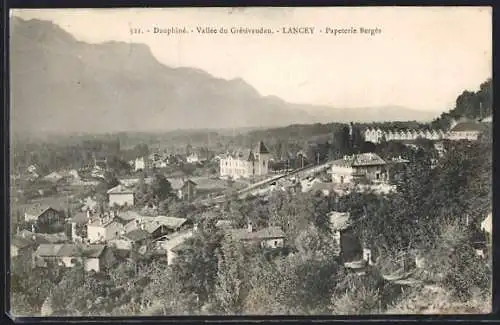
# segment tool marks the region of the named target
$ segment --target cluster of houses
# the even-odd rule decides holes
[[[112,188],[107,191],[109,206],[127,206],[131,207],[135,205],[136,201],[136,190],[135,185],[138,181],[138,179],[134,180],[124,180],[118,185]],[[190,179],[178,178],[167,179],[173,191],[179,200],[192,201],[196,197],[197,189],[197,183]],[[146,183],[152,179],[145,179]]]
[[[26,211],[25,219],[32,223],[31,231],[23,230],[14,235],[11,241],[11,257],[25,256],[29,258],[35,267],[42,267],[55,260],[61,265],[68,267],[74,267],[77,261],[81,262],[87,271],[93,270],[98,272],[111,265],[116,261],[115,252],[130,252],[133,248],[141,249],[140,254],[152,253],[161,256],[166,256],[171,263],[175,254],[170,251],[192,235],[193,223],[188,219],[164,216],[143,216],[133,211],[127,211],[118,213],[115,211],[102,214],[96,214],[87,209],[85,221],[80,220],[79,224],[73,219],[66,219],[63,213],[50,207],[36,211]],[[52,232],[39,225],[50,225],[53,229],[55,224],[62,225],[61,232]],[[77,226],[85,228],[84,235],[77,233]],[[174,243],[170,242],[171,237],[175,239]]]
[[[463,140],[476,141],[484,131],[486,126],[491,122],[491,118],[486,118],[479,121],[464,119],[453,121],[448,131],[444,131],[439,129],[417,129],[395,130],[386,130],[379,128],[367,128],[364,132],[364,138],[366,142],[379,143],[383,141],[414,141],[418,139],[426,139],[434,141],[445,140]]]
[[[141,171],[146,170],[152,168],[166,168],[169,166],[176,166],[182,163],[188,163],[192,164],[203,163],[208,158],[195,152],[186,155],[169,153],[163,152],[164,153],[155,152],[145,157],[139,157],[134,160],[129,161],[130,166],[136,171]]]

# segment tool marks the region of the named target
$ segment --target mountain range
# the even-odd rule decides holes
[[[226,80],[214,77],[206,72],[195,68],[175,68],[164,65],[155,58],[147,45],[111,41],[106,43],[92,44],[78,41],[70,34],[52,22],[33,19],[29,20],[13,17],[10,24],[10,109],[11,130],[17,133],[70,132],[87,132],[150,131],[184,129],[205,129],[282,126],[299,123],[356,122],[399,120],[428,121],[436,117],[437,113],[414,110],[398,106],[355,108],[340,108],[289,103],[275,96],[262,96],[250,85],[241,79]]]

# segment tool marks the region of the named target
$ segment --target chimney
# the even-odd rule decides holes
[[[90,209],[87,209],[86,213],[87,217],[87,219],[90,219],[91,217]]]
[[[248,222],[247,228],[248,232],[251,232],[249,233],[253,232],[253,227],[251,222]]]
[[[36,241],[36,237],[34,234],[32,237],[33,242],[34,241]]]
[[[34,233],[36,232],[35,226],[33,223],[31,226],[31,232]]]
[[[140,226],[140,229],[144,230],[145,229],[145,225],[143,222]]]

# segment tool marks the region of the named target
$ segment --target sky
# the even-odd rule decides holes
[[[99,43],[111,40],[147,44],[160,62],[172,67],[193,67],[201,69],[216,77],[226,79],[242,78],[256,89],[260,94],[277,96],[289,102],[332,106],[341,108],[398,105],[414,109],[430,111],[446,111],[453,108],[457,96],[464,90],[475,90],[492,74],[492,28],[491,7],[362,7],[324,8],[252,8],[88,9],[24,9],[11,13],[24,19],[34,18],[53,21],[80,41]],[[198,34],[197,27],[229,28],[233,27],[270,28],[275,34]],[[185,27],[193,33],[171,35],[151,33],[155,28]],[[314,27],[314,34],[284,34],[282,29],[290,27]],[[325,35],[326,29],[357,29],[357,34]],[[377,30],[376,34],[360,34],[360,27]],[[141,28],[145,33],[131,35],[130,28]]]

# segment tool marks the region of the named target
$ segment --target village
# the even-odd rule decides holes
[[[281,227],[270,224],[265,227],[257,227],[249,220],[243,228],[236,227],[226,218],[222,207],[225,201],[235,196],[241,199],[249,196],[256,196],[266,200],[274,191],[295,192],[317,192],[325,196],[334,193],[344,195],[353,191],[374,190],[378,193],[395,192],[396,186],[390,182],[392,170],[413,163],[404,157],[381,157],[374,152],[354,153],[320,164],[313,163],[290,170],[272,171],[270,166],[277,158],[268,149],[264,141],[260,141],[257,146],[251,149],[215,154],[212,159],[218,166],[218,175],[207,177],[192,177],[164,178],[169,184],[169,194],[180,204],[196,204],[199,208],[197,216],[188,218],[175,215],[160,215],[157,206],[150,206],[147,212],[137,206],[137,183],[154,183],[153,177],[123,178],[118,180],[118,184],[107,190],[105,205],[99,204],[94,196],[85,197],[78,202],[79,210],[71,209],[69,203],[71,199],[63,198],[68,205],[54,205],[43,203],[24,204],[22,211],[18,211],[23,230],[18,225],[11,239],[11,257],[25,256],[36,269],[46,267],[48,262],[54,261],[69,268],[82,262],[86,271],[103,272],[134,251],[154,259],[165,260],[168,265],[174,264],[178,255],[186,248],[185,241],[198,231],[201,224],[209,219],[215,223],[215,227],[238,241],[255,244],[263,249],[284,252],[288,246],[285,232]],[[415,146],[411,141],[423,138],[431,140],[436,148],[442,149],[442,141],[478,141],[484,128],[492,119],[477,121],[462,121],[455,123],[446,131],[427,130],[417,131],[413,130],[395,131],[370,128],[364,130],[365,141],[377,144],[383,141],[404,141],[411,146]],[[331,241],[339,243],[338,254],[343,257],[344,266],[362,274],[367,266],[375,264],[371,249],[356,241],[351,231],[349,211],[329,211],[328,216],[332,233]],[[31,178],[41,178],[61,185],[62,180],[70,184],[96,186],[103,180],[107,165],[105,160],[96,160],[87,179],[80,178],[80,171],[54,171],[46,175],[37,175],[37,166],[29,166],[26,175]],[[195,164],[204,164],[206,159],[194,152],[186,156],[163,156],[158,152],[145,157],[139,157],[129,162],[132,170],[139,173],[152,168],[162,168],[182,160]],[[491,212],[481,224],[482,229],[491,235]],[[415,252],[414,259],[416,267],[422,266],[422,256]],[[477,254],[484,257],[488,254],[487,245],[477,249]],[[231,194],[224,192],[228,187],[232,188]]]

